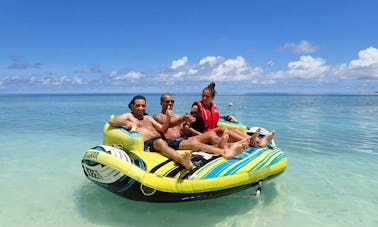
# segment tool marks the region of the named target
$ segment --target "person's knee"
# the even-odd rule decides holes
[[[227,128],[224,126],[221,126],[217,127],[219,131],[223,131],[222,132],[226,130]]]
[[[221,136],[223,133],[224,135],[224,133],[227,129],[227,128],[223,126],[218,126],[220,127],[216,127],[214,131],[218,136]]]
[[[210,139],[210,141],[215,142],[219,142],[220,141],[220,137],[214,132],[209,135]]]
[[[191,140],[189,141],[188,141],[191,148],[191,149],[195,150],[199,150],[200,148],[200,142],[196,140]]]
[[[162,139],[161,138],[156,140],[155,141],[153,145],[156,150],[161,150],[164,146],[165,144],[166,146],[166,142]]]
[[[240,134],[241,133],[243,133],[240,128],[232,128],[234,129],[230,129],[233,131]]]

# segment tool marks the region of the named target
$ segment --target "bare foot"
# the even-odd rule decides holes
[[[229,138],[229,134],[225,131],[221,137],[220,137],[221,139],[219,143],[218,142],[218,147],[221,148],[226,148],[226,146],[228,142]]]
[[[230,159],[244,152],[245,149],[248,144],[249,139],[243,139],[243,140],[230,144],[230,147],[226,149],[225,150],[224,154],[221,156],[226,159]]]
[[[258,128],[252,136],[251,136],[249,145],[253,147],[258,145],[259,141],[258,135],[259,137],[261,130],[261,128]]]
[[[182,154],[182,159],[181,164],[188,170],[192,170],[194,166],[192,162],[191,161],[191,153],[189,152],[184,152],[186,153]]]
[[[259,146],[261,147],[265,147],[268,143],[272,141],[272,140],[275,135],[275,131],[274,130],[272,131],[267,135],[259,141]]]

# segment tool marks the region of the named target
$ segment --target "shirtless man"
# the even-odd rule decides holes
[[[134,97],[129,104],[129,108],[131,109],[131,113],[125,113],[121,115],[115,117],[110,120],[109,124],[114,127],[118,126],[122,126],[129,130],[136,127],[136,131],[143,136],[145,149],[146,150],[161,152],[165,156],[179,163],[189,170],[193,169],[193,164],[191,161],[191,156],[190,152],[186,152],[182,155],[178,153],[173,149],[161,138],[161,134],[166,132],[170,125],[170,119],[173,114],[170,110],[167,113],[167,118],[163,125],[154,120],[150,115],[146,115],[146,101],[145,97],[139,95]]]
[[[177,126],[168,129],[164,134],[167,144],[171,147],[177,150],[178,149],[203,150],[203,151],[220,155],[226,159],[230,159],[243,152],[248,142],[247,138],[231,144],[229,144],[221,138],[213,131],[209,131],[196,136],[190,137],[185,136],[185,127],[182,129],[180,125],[176,123],[182,117],[178,114],[174,114],[171,116],[169,116],[173,107],[174,101],[172,95],[168,94],[162,94],[161,99],[162,111],[154,116],[155,120],[160,123],[164,123],[169,117],[171,122]],[[208,145],[207,143],[218,145],[219,144],[223,144],[223,146],[219,147]],[[228,137],[224,139],[228,140]]]
[[[217,127],[204,133],[197,133],[197,131],[191,128],[189,124],[183,126],[182,128],[180,124],[176,124],[176,126],[168,129],[166,133],[164,133],[165,138],[174,140],[177,142],[167,141],[173,143],[182,142],[178,146],[176,143],[176,149],[193,149],[189,148],[193,142],[193,141],[180,142],[185,139],[192,139],[205,144],[212,144],[222,148],[230,147],[230,144],[228,142],[231,136],[232,141],[242,141],[249,140],[249,146],[257,146],[264,147],[274,138],[275,132],[273,131],[261,139],[257,137],[260,135],[261,128],[257,129],[255,133],[251,136],[248,135],[239,131],[230,130],[225,127]],[[162,124],[166,119],[166,110],[173,110],[174,100],[171,94],[166,93],[161,95],[160,102],[162,108],[161,112],[154,115],[155,120]],[[176,121],[182,117],[178,114],[174,114],[171,119],[171,122],[178,122]],[[187,138],[186,134],[187,133],[194,135],[196,135],[192,137]],[[190,120],[193,122],[193,119]]]
[[[196,119],[189,114],[189,122],[183,126],[180,124],[175,123],[183,117],[181,115],[174,113],[170,120],[176,126],[170,127],[164,135],[165,139],[175,139],[177,138],[188,139],[192,131],[191,130],[190,123],[193,123]],[[162,108],[161,112],[154,115],[153,118],[158,122],[162,124],[164,123],[167,117],[167,111],[173,109],[174,102],[173,95],[166,93],[161,96],[160,101]],[[218,144],[222,139],[213,132],[210,133],[199,134],[202,136],[197,136],[196,139],[201,142],[204,143]]]

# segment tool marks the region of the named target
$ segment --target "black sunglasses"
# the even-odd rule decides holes
[[[171,103],[173,104],[174,102],[174,100],[165,100],[164,102],[168,104]]]

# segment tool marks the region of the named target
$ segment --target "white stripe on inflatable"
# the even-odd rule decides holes
[[[92,166],[82,163],[84,170],[87,174],[88,178],[101,183],[113,183],[120,179],[120,178],[124,176],[124,174],[119,171],[107,166],[103,166],[102,164],[99,164]],[[131,163],[131,159],[130,158],[126,153],[126,152],[117,148],[111,146],[105,145],[100,145],[97,147],[101,147],[112,155],[120,159],[128,162]]]
[[[255,131],[259,128],[261,128],[261,130],[260,134],[263,135],[268,135],[269,133],[270,132],[266,129],[261,127],[252,127],[248,129],[247,132],[248,133],[255,133]]]

